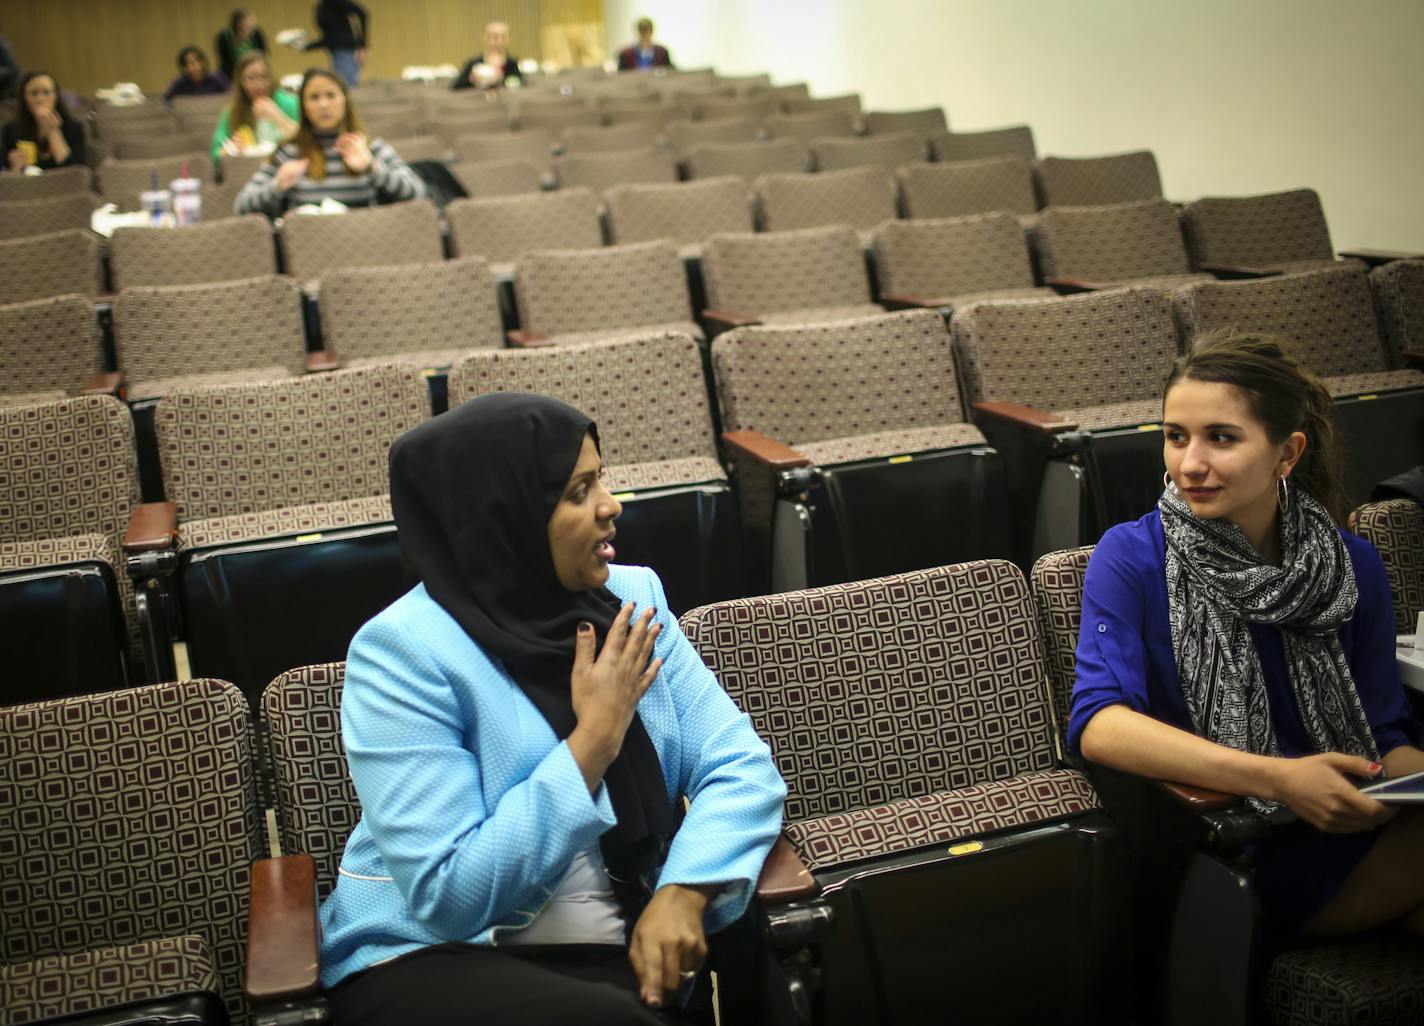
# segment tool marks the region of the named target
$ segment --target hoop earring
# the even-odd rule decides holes
[[[1278,507],[1281,513],[1284,514],[1288,512],[1290,507],[1289,488],[1286,477],[1282,476],[1278,481],[1277,493]]]
[[[1164,470],[1163,481],[1164,490],[1171,490],[1175,491],[1175,486],[1170,475],[1170,472]]]

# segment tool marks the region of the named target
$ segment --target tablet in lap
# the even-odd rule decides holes
[[[1389,804],[1424,804],[1424,771],[1369,784],[1361,788],[1361,792],[1381,802]]]

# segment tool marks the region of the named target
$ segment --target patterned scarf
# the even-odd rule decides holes
[[[1265,565],[1238,526],[1224,521],[1197,519],[1174,486],[1167,487],[1158,503],[1166,542],[1166,572],[1171,633],[1181,686],[1197,733],[1215,742],[1254,754],[1279,756],[1260,660],[1246,626],[1252,622],[1280,629],[1289,678],[1306,732],[1316,752],[1338,751],[1377,760],[1377,749],[1339,639],[1339,629],[1353,613],[1357,599],[1357,585],[1344,541],[1321,504],[1299,489],[1279,520],[1282,566]],[[1278,804],[1252,798],[1252,804],[1265,812]]]

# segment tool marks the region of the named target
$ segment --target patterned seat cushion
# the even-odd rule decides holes
[[[1011,214],[1001,212],[965,217],[889,222],[876,230],[874,244],[877,275],[881,292],[931,297],[1016,298],[1020,290],[1029,296],[1045,290],[1036,290],[1025,235]]]
[[[958,295],[948,296],[948,305],[956,309],[976,302],[1000,300],[1050,300],[1058,298],[1058,293],[1048,287],[1027,287],[1023,288],[997,289]]]
[[[22,963],[0,964],[0,1022],[3,1026],[77,1014],[98,1009],[198,991],[220,993],[220,983],[212,967],[207,947],[199,936],[185,935],[63,955],[54,955]]]
[[[1414,370],[1402,370],[1332,376],[1322,379],[1332,396],[1337,398],[1341,397],[1424,387],[1424,371]]]
[[[877,304],[861,304],[802,308],[789,310],[764,312],[759,315],[759,321],[771,325],[793,325],[814,324],[861,318],[883,314],[885,309]]]
[[[764,174],[784,174],[805,172],[808,158],[804,145],[794,139],[778,139],[769,141],[741,142],[698,142],[687,148],[685,162],[690,180],[699,180],[713,177],[734,176],[748,183]]]
[[[23,406],[60,400],[66,398],[66,392],[59,390],[37,391],[10,394],[0,394],[0,406]]]
[[[754,229],[752,205],[745,182],[735,177],[726,176],[666,185],[618,186],[605,193],[610,234],[615,244],[666,239],[680,245],[700,245],[703,240],[718,232],[746,232]]]
[[[1390,366],[1400,367],[1406,353],[1424,355],[1424,258],[1391,262],[1375,269],[1369,276],[1376,303],[1380,325],[1390,356]]]
[[[853,228],[843,225],[806,230],[714,235],[704,243],[702,266],[708,308],[764,318],[775,313],[871,304],[871,298],[862,246]]]
[[[221,217],[175,231],[148,227],[123,227],[116,229],[110,243],[113,284],[116,292],[128,287],[203,283],[264,276],[276,272],[272,227],[266,217],[256,213],[234,217]]]
[[[77,391],[88,377],[102,370],[102,358],[93,303],[83,296],[75,294],[20,303],[0,307],[0,392],[11,393],[11,402],[24,393],[58,392],[55,398]]]
[[[1266,975],[1262,998],[1272,1026],[1415,1026],[1424,1020],[1424,942],[1402,935],[1375,935],[1297,948],[1276,957]]]
[[[895,854],[930,845],[945,845],[992,833],[1074,816],[1098,809],[1098,797],[1085,776],[1075,770],[1047,770],[872,807],[791,823],[784,832],[811,871],[825,870],[859,860]]]
[[[932,164],[926,163],[910,164],[897,169],[896,176],[908,216],[917,219],[955,218],[982,213],[1005,212],[1017,215],[1032,215],[1037,209],[1030,164],[1024,158],[1015,156],[995,156],[981,159]]]
[[[1334,262],[1334,252],[1319,195],[1309,188],[1278,193],[1240,197],[1205,197],[1186,204],[1182,211],[1182,223],[1195,263],[1299,270]]]
[[[125,383],[126,395],[132,401],[162,398],[174,391],[211,386],[281,380],[295,377],[290,368],[278,366],[265,366],[226,371],[218,371],[196,374],[179,375]]]
[[[897,216],[894,184],[889,172],[879,167],[858,167],[812,174],[766,175],[756,180],[754,187],[759,197],[763,227],[767,231],[795,230],[828,225],[847,225],[867,231]]]
[[[343,528],[389,523],[393,520],[389,495],[378,495],[347,500],[281,508],[199,520],[181,523],[178,534],[178,550],[184,552],[224,544],[296,536]]]
[[[708,457],[690,457],[681,459],[662,460],[606,467],[604,484],[613,492],[628,491],[686,485],[707,482],[719,482],[727,480],[725,472],[718,460]]]
[[[462,349],[445,349],[423,350],[393,354],[364,357],[348,360],[343,356],[340,361],[344,367],[355,369],[395,363],[422,369],[447,368],[477,350],[471,347]]]
[[[494,265],[495,273],[499,273],[502,265],[516,261],[527,253],[540,250],[589,249],[603,244],[597,196],[587,188],[562,188],[557,191],[452,201],[446,209],[455,256],[480,256]]]
[[[1046,659],[1060,731],[1066,731],[1071,707],[1071,695],[1076,673],[1076,648],[1080,634],[1083,585],[1087,564],[1093,550],[1091,545],[1044,554],[1036,561],[1031,570],[1031,586],[1045,648]]]
[[[1162,188],[1156,160],[1151,151],[1135,151],[1107,156],[1078,158],[1044,157],[1036,161],[1034,169],[1043,206],[1084,206],[1127,203],[1162,197]]]
[[[435,262],[444,258],[443,245],[435,207],[429,200],[418,199],[350,211],[339,216],[294,215],[283,220],[282,239],[288,273],[305,282],[317,280],[327,272],[338,268]]]
[[[974,132],[957,132],[949,131],[931,134],[929,140],[934,160],[943,163],[958,162],[1004,156],[1014,156],[1030,163],[1036,156],[1036,145],[1030,127],[1024,125]]]
[[[516,270],[516,299],[522,328],[553,337],[610,328],[633,328],[691,322],[692,314],[685,268],[674,247],[669,243],[656,241],[575,251],[539,251],[526,254]]]
[[[651,334],[678,334],[701,340],[705,336],[700,326],[693,321],[675,321],[665,323],[562,333],[552,336],[552,343],[560,345],[566,345],[617,339],[642,337]]]
[[[1402,498],[1364,505],[1358,510],[1355,526],[1356,532],[1373,543],[1380,554],[1389,577],[1398,634],[1414,633],[1418,614],[1424,610],[1424,509],[1417,503]]]
[[[1076,422],[1081,430],[1092,431],[1160,423],[1162,418],[1162,401],[1155,398],[1052,411],[1065,419]]]
[[[1158,288],[1169,291],[1181,289],[1202,282],[1211,282],[1216,280],[1212,275],[1203,273],[1183,273],[1185,274],[1156,275],[1104,281],[1104,284],[1111,286],[1130,285],[1139,287]]]
[[[92,301],[100,289],[99,243],[94,233],[88,230],[71,230],[27,238],[0,242],[0,306],[67,294],[83,295]]]
[[[85,562],[102,562],[115,569],[116,577],[120,572],[119,562],[116,557],[114,544],[109,538],[99,534],[83,534],[63,537],[25,541],[0,541],[0,572],[10,572]]]
[[[981,432],[970,424],[945,424],[904,430],[894,430],[806,443],[792,441],[792,446],[820,467],[857,461],[987,444]]]
[[[1175,207],[1162,199],[1094,206],[1054,207],[1041,212],[1035,233],[1044,278],[1066,277],[1102,282],[1140,282],[1150,278],[1165,278],[1175,285],[1179,277],[1190,275],[1191,270]]]

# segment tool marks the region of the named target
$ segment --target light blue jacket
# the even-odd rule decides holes
[[[497,661],[486,655],[420,585],[365,624],[351,643],[341,710],[343,743],[364,814],[347,842],[335,889],[322,904],[322,984],[328,988],[355,971],[425,946],[454,940],[495,946],[503,935],[528,925],[543,908],[575,855],[595,842],[616,821],[605,786],[591,796],[569,749]],[[663,629],[654,649],[664,665],[638,707],[658,753],[670,802],[684,794],[692,802],[660,872],[659,884],[727,884],[709,905],[703,922],[709,933],[721,929],[743,914],[766,855],[780,829],[785,788],[767,748],[680,631],[655,574],[646,568],[613,566],[607,587],[640,610],[654,604]]]

